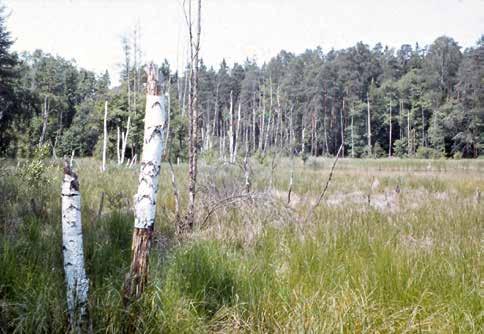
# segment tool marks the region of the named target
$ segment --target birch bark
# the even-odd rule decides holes
[[[160,167],[163,149],[164,129],[167,117],[165,111],[165,99],[160,93],[160,89],[158,81],[158,73],[155,66],[151,64],[148,70],[148,77],[145,116],[144,136],[138,190],[134,198],[135,206],[135,226],[133,234],[132,249],[132,260],[129,274],[125,282],[125,303],[132,299],[136,299],[140,297],[147,283],[148,267],[148,258],[155,219],[157,194],[159,182]]]
[[[69,323],[72,330],[79,333],[86,330],[88,314],[87,310],[88,290],[89,282],[87,278],[84,265],[83,240],[81,218],[81,205],[78,179],[76,174],[72,172],[69,162],[65,160],[64,167],[64,175],[61,192],[62,204],[62,232],[64,269],[67,288],[67,307],[69,319]]]

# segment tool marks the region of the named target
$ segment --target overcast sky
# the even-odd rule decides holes
[[[484,30],[484,0],[243,0],[203,0],[201,54],[207,64],[217,67],[223,57],[229,62],[243,62],[247,57],[254,58],[260,63],[269,59],[283,49],[297,53],[320,45],[324,51],[348,47],[360,41],[373,45],[378,42],[395,48],[405,43],[427,45],[437,37],[444,34],[453,37],[464,47],[473,46]],[[6,23],[15,41],[14,50],[21,51],[39,49],[71,59],[75,59],[80,66],[98,72],[108,69],[115,84],[118,79],[119,65],[122,61],[121,36],[131,32],[136,22],[141,22],[141,45],[145,60],[155,60],[158,64],[166,57],[173,67],[179,67],[186,53],[186,26],[183,15],[181,0],[3,0],[11,14]]]

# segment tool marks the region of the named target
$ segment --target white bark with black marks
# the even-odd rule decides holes
[[[67,160],[64,166],[64,175],[61,194],[62,200],[62,231],[63,249],[64,269],[67,287],[67,306],[70,326],[73,331],[82,332],[81,328],[87,323],[87,313],[88,292],[89,282],[86,275],[84,264],[83,241],[81,218],[81,202],[77,175],[73,173]]]
[[[135,197],[135,228],[152,228],[155,219],[156,197],[158,189],[161,159],[163,150],[164,128],[167,118],[165,110],[165,105],[164,96],[150,95],[146,95],[146,105],[144,135],[138,191]]]

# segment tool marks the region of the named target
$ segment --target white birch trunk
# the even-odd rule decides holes
[[[117,163],[119,164],[121,163],[120,154],[120,129],[118,125],[117,130],[117,142],[116,146],[117,156]]]
[[[232,163],[235,163],[237,155],[239,138],[240,137],[241,119],[241,103],[239,103],[237,121],[237,127],[235,132],[236,134],[234,141],[234,150],[232,159]]]
[[[130,116],[128,116],[126,132],[123,137],[122,140],[121,160],[121,165],[124,161],[125,157],[125,153],[127,145],[129,133],[130,125]]]
[[[102,172],[106,171],[106,158],[107,142],[108,138],[107,127],[107,119],[108,107],[108,103],[109,102],[105,101],[105,105],[104,122],[104,133],[103,146],[102,165]]]
[[[67,306],[70,325],[71,329],[77,332],[81,332],[82,325],[86,323],[87,317],[87,304],[89,283],[86,274],[84,266],[83,239],[81,219],[81,204],[78,179],[77,181],[77,175],[72,172],[69,163],[65,160],[64,171],[64,175],[61,194],[62,200],[62,228],[63,250],[64,268],[67,287]]]
[[[134,197],[135,209],[135,227],[133,232],[132,249],[132,260],[130,268],[130,273],[125,281],[124,292],[125,303],[134,298],[136,299],[140,297],[147,283],[148,273],[148,259],[155,219],[157,194],[158,190],[161,161],[163,153],[164,130],[167,119],[164,97],[160,93],[157,69],[152,63],[147,72],[148,77],[144,126],[144,134],[142,154],[140,161],[140,173],[137,193]]]
[[[166,121],[165,104],[164,97],[155,95],[146,95],[146,104],[144,135],[138,191],[135,197],[135,228],[151,228],[154,224],[156,204],[156,196],[158,189],[161,159],[163,150],[164,126]]]
[[[230,144],[229,150],[230,158],[230,162],[233,162],[234,148],[234,121],[233,102],[233,94],[231,90],[230,95],[230,115],[229,134],[229,146]]]

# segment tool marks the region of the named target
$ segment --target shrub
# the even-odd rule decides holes
[[[458,160],[462,159],[463,157],[463,155],[461,151],[456,151],[453,155],[453,159]]]
[[[416,155],[417,158],[420,159],[439,159],[443,157],[444,156],[443,153],[433,148],[420,146],[417,150]]]
[[[394,155],[400,158],[406,157],[408,148],[407,147],[407,141],[404,137],[404,139],[399,139],[394,142],[393,147],[393,151]]]

